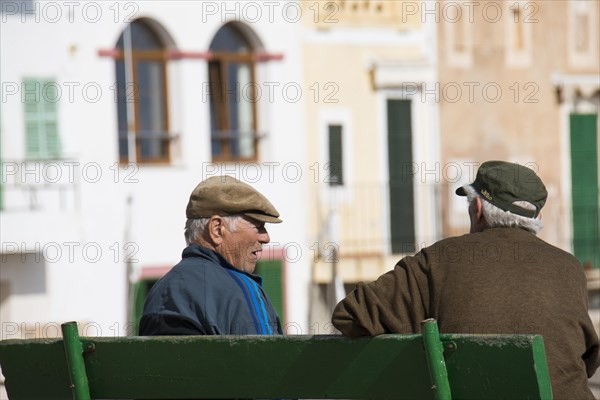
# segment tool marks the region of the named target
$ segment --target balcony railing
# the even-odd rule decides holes
[[[380,182],[349,184],[341,186],[331,186],[327,183],[320,183],[315,189],[315,204],[319,204],[316,238],[322,252],[326,255],[335,249],[340,259],[378,257],[413,253],[443,238],[468,233],[470,224],[465,198],[454,195],[455,186],[447,182],[437,183],[423,182],[417,179],[412,183],[412,195],[396,197],[396,204],[391,204],[390,183]],[[564,224],[572,224],[573,210],[567,209],[555,198],[547,203],[543,211],[545,226],[540,235],[544,240],[574,254],[586,268],[600,268],[600,257],[598,231],[598,211],[596,206],[581,206],[575,210],[577,214],[589,216],[585,223],[578,222],[578,226],[565,229]],[[401,192],[408,187],[397,187],[395,193]],[[395,206],[397,213],[390,212]],[[571,234],[564,234],[569,229]]]
[[[141,130],[134,133],[134,141],[135,149],[134,151],[136,162],[141,163],[162,163],[169,162],[170,158],[171,146],[179,139],[179,135],[171,132],[163,131]],[[119,131],[119,151],[120,159],[122,163],[130,161],[129,146],[130,142],[127,131]]]
[[[369,257],[393,254],[404,254],[413,253],[425,245],[431,244],[442,237],[439,211],[434,205],[438,203],[441,188],[436,184],[418,183],[413,185],[414,196],[410,196],[406,199],[406,204],[391,204],[390,184],[386,182],[368,182],[341,186],[319,185],[316,192],[317,202],[320,206],[317,237],[320,245],[336,246],[339,257]],[[420,197],[427,196],[426,204],[432,204],[426,207],[417,204],[415,199],[418,193]],[[407,213],[414,217],[409,220],[402,217]],[[396,217],[392,220],[391,215]],[[396,209],[391,213],[392,208]]]
[[[22,160],[3,160],[1,164],[0,199],[0,211],[38,211],[42,210],[59,211],[66,211],[78,207],[78,190],[81,179],[96,179],[97,166],[84,165],[73,159],[26,159]]]

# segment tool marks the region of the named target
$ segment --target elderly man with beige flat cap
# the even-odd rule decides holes
[[[148,295],[140,323],[140,335],[192,335],[281,334],[282,330],[279,319],[268,297],[261,286],[261,278],[253,274],[262,246],[271,240],[264,223],[281,223],[278,211],[262,194],[249,185],[229,176],[215,176],[200,182],[191,194],[186,211],[187,220],[185,230],[185,238],[188,245],[183,252],[181,261],[152,287]]]

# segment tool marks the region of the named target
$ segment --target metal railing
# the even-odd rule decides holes
[[[87,171],[88,166],[82,165],[79,161],[69,158],[54,158],[50,159],[16,159],[2,160],[1,167],[0,198],[0,210],[7,211],[28,210],[32,211],[45,210],[55,210],[64,211],[78,207],[78,192],[81,179],[86,176],[81,171]]]

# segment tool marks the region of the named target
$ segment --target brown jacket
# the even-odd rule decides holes
[[[554,399],[594,399],[587,386],[587,378],[593,374],[600,364],[598,338],[587,312],[586,279],[578,259],[519,228],[491,228],[483,232],[446,239],[422,250],[414,256],[405,257],[390,271],[369,284],[359,283],[354,291],[336,306],[332,320],[334,326],[347,336],[371,336],[386,333],[420,333],[420,321],[429,318],[437,319],[441,333],[462,333],[541,334],[544,339],[553,391]]]

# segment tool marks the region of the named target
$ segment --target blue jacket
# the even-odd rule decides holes
[[[280,321],[269,299],[261,286],[261,277],[237,270],[217,253],[192,243],[183,252],[181,261],[152,287],[146,300],[140,324],[139,334],[144,336],[155,335],[215,335],[282,334]]]

